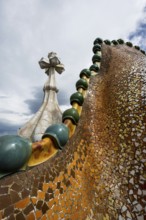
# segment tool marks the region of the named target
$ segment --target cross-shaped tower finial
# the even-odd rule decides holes
[[[41,139],[41,138],[48,126],[56,123],[60,123],[62,118],[62,114],[58,104],[56,92],[58,92],[55,81],[55,71],[57,71],[60,75],[64,70],[64,66],[61,62],[56,53],[52,52],[50,52],[47,58],[42,58],[39,62],[40,68],[45,69],[45,73],[48,75],[48,79],[44,86],[44,99],[42,104],[40,108],[30,121],[29,121],[19,130],[18,134],[24,137],[30,138],[34,141],[37,141]]]

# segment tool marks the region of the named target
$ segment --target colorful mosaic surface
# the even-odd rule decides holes
[[[56,155],[44,163],[29,170],[11,175],[0,180],[0,219],[11,220],[34,220],[38,219],[43,220],[125,220],[146,220],[146,118],[146,57],[138,51],[125,45],[120,45],[114,46],[102,45],[102,55],[101,68],[98,75],[91,77],[88,91],[83,106],[81,117],[75,133],[69,140],[63,151],[59,150]]]

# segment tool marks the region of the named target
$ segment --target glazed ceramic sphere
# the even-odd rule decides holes
[[[144,50],[139,50],[145,55],[146,54]]]
[[[79,104],[81,107],[83,105],[84,99],[83,95],[79,92],[75,92],[77,93],[73,93],[70,98],[70,104],[72,105],[74,102]]]
[[[111,45],[111,41],[107,39],[108,40],[104,40],[104,43],[108,45]]]
[[[124,44],[124,40],[123,39],[119,39],[117,40],[119,44]]]
[[[94,46],[96,44],[102,44],[103,42],[104,41],[100,38],[96,38],[94,42],[93,41]]]
[[[94,51],[92,52],[96,54],[98,51],[101,51],[101,45],[100,44],[96,44],[94,45],[92,50]]]
[[[77,90],[81,88],[85,90],[87,90],[88,86],[88,84],[86,80],[82,78],[80,79],[76,82],[76,88]]]
[[[45,132],[43,136],[42,135],[42,139],[46,138],[47,137],[51,138],[54,143],[55,144],[57,148],[62,149],[67,142],[69,138],[69,130],[67,126],[66,126],[62,123],[60,124],[54,124],[48,127]]]
[[[134,45],[135,49],[140,50],[140,47],[139,46],[135,46]]]
[[[99,69],[98,65],[94,64],[92,65],[91,65],[89,69],[90,69],[90,71],[98,72],[99,70]]]
[[[94,54],[92,58],[92,62],[94,63],[97,62],[101,62],[101,55]]]
[[[29,140],[19,136],[15,135],[7,135],[0,137],[0,171],[5,172],[11,172],[19,170],[27,161],[29,158],[31,154],[32,150],[31,142]]]
[[[89,69],[83,69],[80,73],[80,78],[83,78],[81,77],[86,76],[88,78],[90,78],[91,74],[91,73]]]
[[[118,41],[116,40],[112,40],[113,45],[118,45]]]
[[[74,125],[78,125],[77,124],[79,120],[79,115],[78,111],[74,108],[69,108],[71,109],[68,109],[63,112],[62,119],[63,123],[66,119],[70,119]]]
[[[126,45],[130,47],[133,47],[133,44],[130,42],[126,42]]]

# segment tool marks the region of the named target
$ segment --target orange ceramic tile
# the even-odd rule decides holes
[[[31,212],[26,218],[26,220],[36,220],[35,216],[33,212]]]
[[[37,199],[36,197],[31,197],[31,199],[34,205],[35,203],[36,205]]]
[[[67,187],[66,186],[66,185],[64,185],[62,186],[65,191]]]
[[[39,219],[42,215],[42,211],[38,210],[37,210],[35,214],[37,219]]]
[[[68,176],[70,176],[71,171],[69,167],[67,172],[68,174]]]
[[[50,210],[47,211],[47,216],[49,220],[51,220],[53,212],[54,211],[50,209]]]
[[[54,200],[55,207],[57,206],[55,205],[59,203],[59,198],[57,197],[55,197]]]
[[[63,211],[59,213],[59,219],[63,219],[65,216],[64,212]]]
[[[75,160],[79,159],[77,158],[79,157],[77,152],[75,152],[74,155]]]
[[[47,191],[49,187],[49,183],[43,183],[43,191],[46,192],[47,192]]]
[[[45,215],[44,214],[41,218],[41,220],[47,220],[47,216]]]
[[[74,220],[79,219],[79,213],[74,213],[70,220]]]
[[[63,198],[60,202],[62,208],[63,207],[65,206],[65,202]]]
[[[56,214],[55,214],[52,216],[52,220],[59,220],[59,216]]]
[[[19,209],[24,209],[26,206],[27,208],[27,206],[30,202],[30,198],[28,197],[20,201],[15,204],[15,207]]]
[[[56,181],[52,182],[49,182],[49,187],[54,190],[56,189],[56,184],[53,184],[57,182]]]
[[[60,194],[59,190],[57,188],[54,193],[55,196],[59,196]]]
[[[75,180],[71,175],[70,179],[71,185],[74,185],[75,184]]]
[[[54,205],[54,199],[52,199],[47,203],[50,208]]]
[[[2,219],[2,211],[0,211],[0,220]]]
[[[39,191],[38,192],[37,199],[44,200],[45,196],[45,192]]]

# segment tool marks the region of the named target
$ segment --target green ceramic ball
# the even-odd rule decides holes
[[[43,136],[42,135],[42,139],[46,138],[47,137],[51,138],[54,143],[55,144],[57,148],[62,149],[65,145],[67,142],[69,138],[69,130],[67,126],[62,123],[60,124],[54,124],[48,127],[45,132]]]
[[[31,143],[29,140],[19,136],[15,135],[6,135],[0,137],[0,171],[5,172],[14,172],[18,170],[26,163],[30,156],[32,151]]]
[[[123,39],[119,39],[117,40],[119,44],[124,44],[124,40]]]
[[[107,39],[108,40],[104,40],[105,44],[110,45],[111,45],[111,41]]]
[[[133,47],[133,44],[130,42],[126,42],[126,45],[130,47]]]
[[[87,80],[86,80],[82,78],[80,79],[76,82],[76,88],[77,90],[81,88],[85,90],[87,90],[88,86]]]
[[[140,50],[140,47],[139,46],[135,46],[134,45],[135,49]]]
[[[144,54],[145,54],[145,51],[143,50],[139,50]]]
[[[84,99],[83,95],[79,92],[75,92],[77,93],[73,93],[70,98],[70,104],[72,105],[74,102],[79,104],[81,107],[83,105]]]
[[[69,108],[71,109],[68,109],[63,112],[62,119],[63,123],[66,119],[70,119],[74,125],[77,125],[79,120],[79,114],[77,110],[73,108]]]
[[[101,51],[101,45],[100,44],[96,44],[94,45],[92,51],[93,49],[93,53],[98,53],[96,52]]]
[[[114,40],[112,40],[112,42],[114,45],[118,45],[118,41]]]

